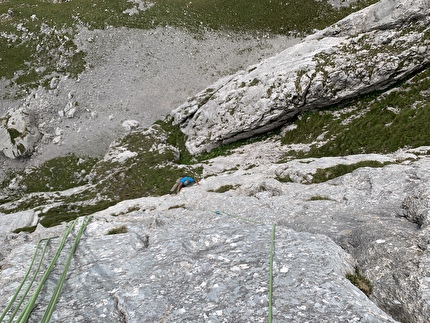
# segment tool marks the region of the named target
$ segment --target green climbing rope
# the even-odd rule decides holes
[[[272,323],[272,315],[273,317],[272,309],[272,305],[273,283],[273,256],[274,252],[275,232],[276,224],[273,224],[272,229],[271,244],[269,260],[269,283],[268,306],[268,323]],[[215,210],[214,213],[218,215],[224,215],[245,221],[257,224],[263,224],[263,223],[255,220],[235,215],[219,211],[220,210]],[[188,203],[183,195],[184,202],[185,200],[185,205]],[[206,210],[202,210],[200,211],[204,211]]]
[[[30,272],[33,267],[37,254],[39,246],[42,241],[40,239],[36,246],[35,252],[34,253],[29,267],[22,281],[17,290],[10,301],[9,302],[0,318],[0,322],[3,320],[13,303],[17,297],[20,291],[27,279]]]
[[[18,318],[17,323],[25,323],[27,322],[31,312],[35,305],[36,300],[43,286],[54,266],[66,242],[68,237],[72,231],[76,223],[76,220],[74,220],[65,228],[62,239],[55,255],[42,278],[36,290],[25,307],[23,311]]]
[[[0,322],[2,321],[10,309],[13,303],[14,303],[27,279],[32,269],[37,256],[38,251],[40,243],[43,241],[48,239],[42,239],[38,241],[38,242],[28,269],[22,281],[18,287],[18,288],[6,307],[0,318]]]
[[[272,229],[271,245],[269,261],[270,265],[269,272],[269,290],[268,303],[269,301],[268,308],[268,322],[271,323],[272,321],[272,302],[273,282],[273,259],[274,249],[275,233],[275,229],[276,225],[274,223]]]
[[[49,323],[51,317],[58,299],[65,279],[73,256],[75,252],[80,240],[82,235],[91,219],[92,218],[87,216],[84,220],[78,233],[75,239],[67,260],[60,279],[57,285],[41,321],[41,323]]]
[[[39,246],[42,241],[46,241],[44,246],[42,252],[38,265],[24,293],[21,297],[21,299],[15,307],[15,309],[9,318],[8,323],[11,323],[15,317],[18,311],[25,299],[34,282],[36,277],[40,270],[41,265],[45,255],[48,244],[51,240],[58,237],[53,237],[49,238],[40,239],[36,247],[35,253],[28,270],[22,282],[18,288],[16,292],[10,301],[3,314],[0,318],[0,323],[10,309],[20,292],[22,288],[28,277],[28,275],[32,269],[34,264],[35,257],[37,253]]]

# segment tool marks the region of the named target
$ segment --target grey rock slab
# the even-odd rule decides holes
[[[190,210],[183,210],[175,215],[172,211],[164,220],[164,224],[151,228],[137,223],[129,228],[129,232],[121,235],[105,235],[106,229],[113,224],[96,219],[90,224],[76,252],[52,320],[58,322],[70,321],[77,322],[99,321],[112,322],[157,322],[161,321],[192,322],[266,322],[268,314],[269,260],[272,226],[227,219],[221,216],[209,217],[203,213]],[[342,322],[356,320],[366,320],[370,322],[394,322],[343,277],[348,272],[353,270],[354,260],[330,239],[324,236],[298,232],[279,226],[275,232],[275,242],[273,288],[273,319],[281,321],[293,318],[297,322]],[[59,265],[53,272],[33,313],[30,322],[38,322],[61,269]],[[11,264],[20,264],[23,271],[31,248],[30,242],[13,251],[8,257]],[[8,278],[0,295],[1,299],[7,299],[16,286],[14,279]],[[137,214],[131,218],[143,217]]]
[[[344,273],[353,271],[351,265],[347,266],[348,262],[352,264],[351,259],[345,258],[344,251],[340,248],[332,248],[332,241],[326,237],[301,234],[303,239],[296,239],[289,231],[279,230],[276,241],[275,265],[275,289],[274,293],[276,314],[274,316],[275,321],[292,322],[396,322],[390,316],[380,311],[362,292],[350,288],[350,282],[345,280]],[[336,312],[335,318],[330,314]],[[318,265],[314,266],[315,261]]]
[[[427,227],[430,223],[430,198],[429,191],[426,185],[422,185],[424,186],[416,190],[416,193],[408,196],[404,199],[402,206],[404,210],[403,214],[408,220],[417,224],[421,228]]]
[[[0,224],[1,222],[0,230],[0,234],[8,234],[17,229],[37,225],[38,221],[38,217],[33,210],[26,210],[28,211],[23,211],[11,214],[6,214],[0,213]]]

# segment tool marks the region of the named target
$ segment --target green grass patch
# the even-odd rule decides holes
[[[282,139],[282,144],[295,144],[299,143],[310,144],[312,148],[307,152],[293,152],[289,154],[301,158],[308,157],[341,156],[365,153],[390,153],[402,148],[408,147],[412,148],[430,145],[430,134],[427,130],[426,122],[430,119],[430,94],[428,90],[430,86],[430,67],[410,79],[385,92],[378,92],[355,100],[344,106],[340,106],[317,112],[308,112],[296,118],[293,122],[297,127],[292,130],[286,132]],[[323,132],[326,143],[321,144],[316,140]]]
[[[11,196],[9,195],[5,195],[0,197],[0,206],[2,205],[6,203],[12,202],[15,199]],[[1,210],[1,206],[0,209],[0,213],[2,209]]]
[[[24,193],[41,192],[47,192],[60,191],[79,186],[88,182],[85,177],[91,170],[97,161],[95,158],[81,157],[72,154],[65,156],[56,158],[49,160],[37,167],[25,172],[12,173],[8,175],[8,178],[2,183],[2,187],[6,187],[13,179],[22,178],[19,183]]]
[[[22,135],[18,130],[11,128],[7,128],[8,134],[9,132],[10,139],[12,144],[15,144],[15,139],[21,136]]]
[[[286,132],[281,140],[282,144],[292,144],[297,143],[310,144],[316,141],[318,137],[330,127],[331,132],[335,132],[339,126],[340,121],[334,120],[333,115],[329,112],[322,111],[320,112],[307,112],[302,115],[297,116],[294,121],[296,128]]]
[[[10,194],[5,202],[0,205],[0,212],[7,214],[9,214],[34,208],[38,206],[46,204],[47,200],[43,194],[35,194],[24,196],[21,194]]]
[[[173,147],[177,147],[180,152],[179,160],[177,162],[180,164],[191,164],[195,162],[194,156],[190,154],[186,148],[185,144],[186,138],[183,132],[181,132],[178,126],[173,125],[173,118],[169,116],[162,120],[155,121],[155,125],[158,125],[163,132],[167,135],[167,143]]]
[[[209,152],[204,152],[196,156],[192,156],[191,162],[194,163],[199,162],[203,162],[215,158],[219,156],[227,156],[233,153],[233,150],[241,147],[250,144],[263,141],[272,138],[278,134],[279,134],[279,130],[276,130],[265,133],[255,135],[249,138],[239,140],[228,143],[223,144],[220,146],[216,147]]]
[[[361,274],[359,268],[355,266],[355,270],[354,273],[347,273],[345,277],[354,285],[358,288],[368,297],[372,294],[373,288],[373,287],[369,279],[368,279]]]
[[[390,163],[383,163],[376,161],[363,161],[356,163],[347,165],[345,164],[340,164],[332,167],[324,168],[318,168],[315,174],[313,174],[312,183],[313,184],[317,183],[321,183],[335,178],[350,173],[359,168],[366,167],[371,167],[375,168],[379,167],[383,167]]]
[[[107,236],[108,235],[123,234],[128,232],[127,226],[125,225],[115,228],[111,229],[107,232]]]
[[[114,160],[102,161],[95,166],[93,171],[94,177],[93,182],[97,184],[97,190],[103,194],[108,196],[113,200],[119,201],[129,199],[146,196],[158,196],[167,194],[172,186],[178,178],[186,175],[196,178],[201,178],[202,168],[191,165],[185,165],[181,164],[181,155],[187,151],[179,150],[176,146],[184,146],[183,137],[167,123],[162,122],[158,122],[153,125],[149,131],[140,132],[134,132],[129,134],[117,142],[116,146],[119,149],[125,149],[134,155],[122,162],[119,162]]]
[[[63,222],[69,222],[79,217],[92,214],[98,211],[103,210],[113,205],[117,202],[107,199],[105,200],[101,200],[93,204],[76,203],[72,204],[63,204],[58,206],[52,207],[47,211],[38,215],[42,218],[39,223],[45,227],[52,227],[60,224]]]

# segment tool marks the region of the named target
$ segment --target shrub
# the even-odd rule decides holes
[[[354,285],[358,288],[369,298],[373,290],[373,287],[370,281],[360,273],[359,267],[355,267],[355,269],[354,273],[347,273],[345,277]]]

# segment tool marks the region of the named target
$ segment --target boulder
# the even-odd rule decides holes
[[[172,112],[175,122],[187,136],[187,149],[194,154],[209,151],[217,146],[278,128],[298,114],[306,111],[325,108],[354,97],[377,90],[384,89],[420,69],[430,63],[430,41],[428,37],[430,21],[430,2],[422,0],[383,0],[371,6],[349,16],[330,27],[306,38],[300,43],[283,51],[277,55],[234,75],[224,78],[198,94]]]
[[[17,109],[10,110],[4,117],[0,118],[0,150],[7,158],[14,159],[22,157],[27,157],[31,155],[35,147],[35,145],[41,137],[41,135],[34,120],[34,119],[27,109],[21,107]]]
[[[130,131],[139,127],[139,121],[135,120],[126,120],[122,122],[122,126],[126,131]]]
[[[11,214],[6,214],[0,213],[0,224],[1,222],[0,231],[0,235],[7,235],[17,229],[33,226],[37,225],[38,221],[38,217],[33,210],[26,210],[28,211],[23,211]]]

